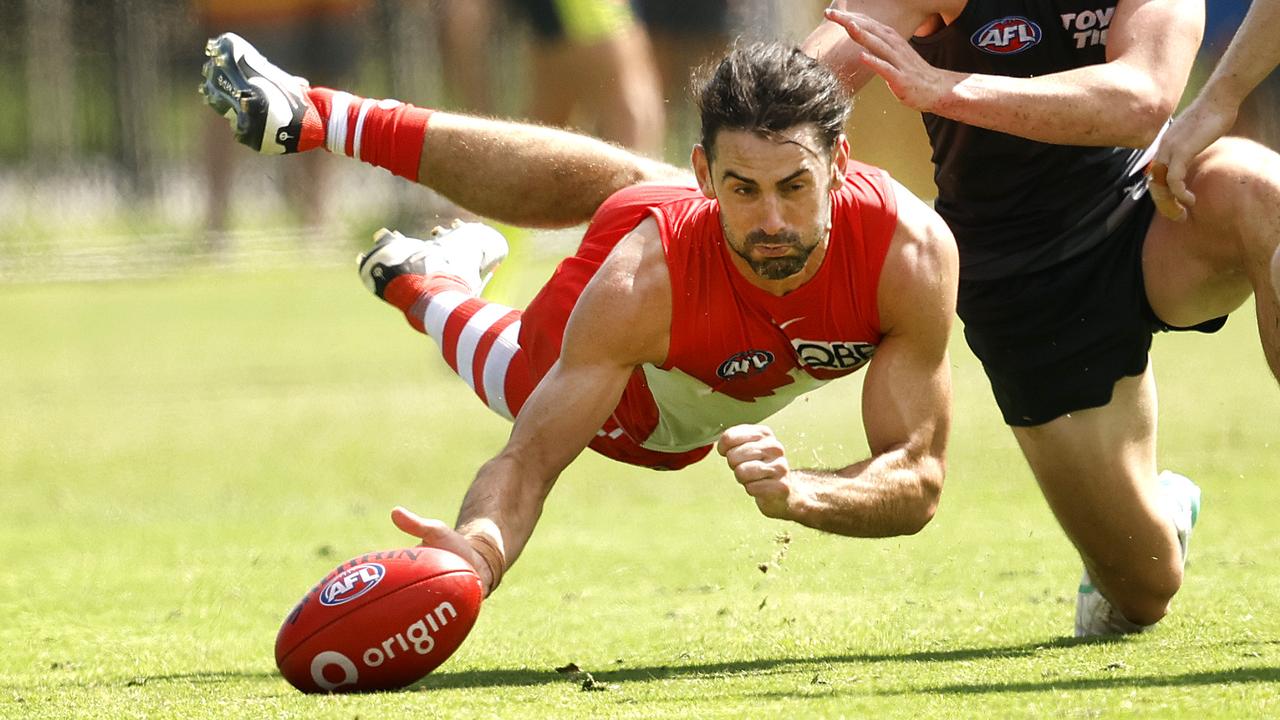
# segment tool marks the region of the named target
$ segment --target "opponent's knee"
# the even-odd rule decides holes
[[[1107,598],[1114,608],[1130,621],[1140,625],[1151,625],[1160,621],[1169,611],[1171,601],[1181,586],[1183,575],[1181,567],[1173,567],[1157,572],[1148,572],[1118,577],[1107,584]]]
[[[1276,207],[1280,198],[1280,156],[1265,146],[1251,140],[1235,137],[1218,140],[1198,157],[1192,169],[1191,188],[1197,197],[1197,208],[1204,199],[1203,211],[1229,221],[1229,226],[1245,226],[1270,219],[1264,210]]]
[[[1264,273],[1248,272],[1255,283],[1265,277],[1265,270],[1280,237],[1280,220],[1275,209],[1280,208],[1280,155],[1251,140],[1231,137],[1218,140],[1197,158],[1190,175],[1190,188],[1197,198],[1192,213],[1193,219],[1206,230],[1197,234],[1204,257],[1223,266],[1245,271],[1251,267],[1263,269]]]

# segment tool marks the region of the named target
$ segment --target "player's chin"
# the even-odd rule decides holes
[[[752,263],[754,271],[761,277],[768,280],[784,280],[797,274],[804,269],[805,258],[798,255],[762,259]]]

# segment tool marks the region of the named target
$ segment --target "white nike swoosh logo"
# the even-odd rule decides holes
[[[800,317],[791,319],[777,325],[780,330],[785,330],[786,327],[792,324],[804,319],[808,316],[802,316]]]

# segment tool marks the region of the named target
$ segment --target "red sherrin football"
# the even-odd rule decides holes
[[[440,665],[460,646],[476,620],[482,600],[481,582],[471,567],[457,555],[444,550],[420,547],[369,553],[343,563],[316,585],[289,614],[278,633],[275,648],[276,663],[285,679],[303,692],[354,692],[395,689],[412,684]]]

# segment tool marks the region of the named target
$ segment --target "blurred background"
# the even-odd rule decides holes
[[[196,91],[205,37],[229,30],[241,33],[286,70],[308,77],[313,84],[340,87],[368,97],[393,97],[440,109],[524,118],[578,128],[683,166],[697,125],[688,101],[688,71],[739,36],[802,39],[819,16],[824,0],[190,0],[0,0],[0,281],[88,280],[158,275],[193,266],[258,268],[276,263],[344,262],[379,225],[415,231],[458,213],[429,192],[374,169],[320,152],[283,158],[261,158],[232,142],[225,122],[204,107]],[[850,133],[857,157],[885,167],[924,198],[934,196],[928,151],[918,115],[901,109],[878,82],[858,98]],[[1205,77],[1247,9],[1247,0],[1210,0],[1205,45],[1190,91]],[[1278,91],[1274,80],[1255,93],[1237,130],[1276,147]],[[554,254],[566,249],[553,242],[537,244]]]

